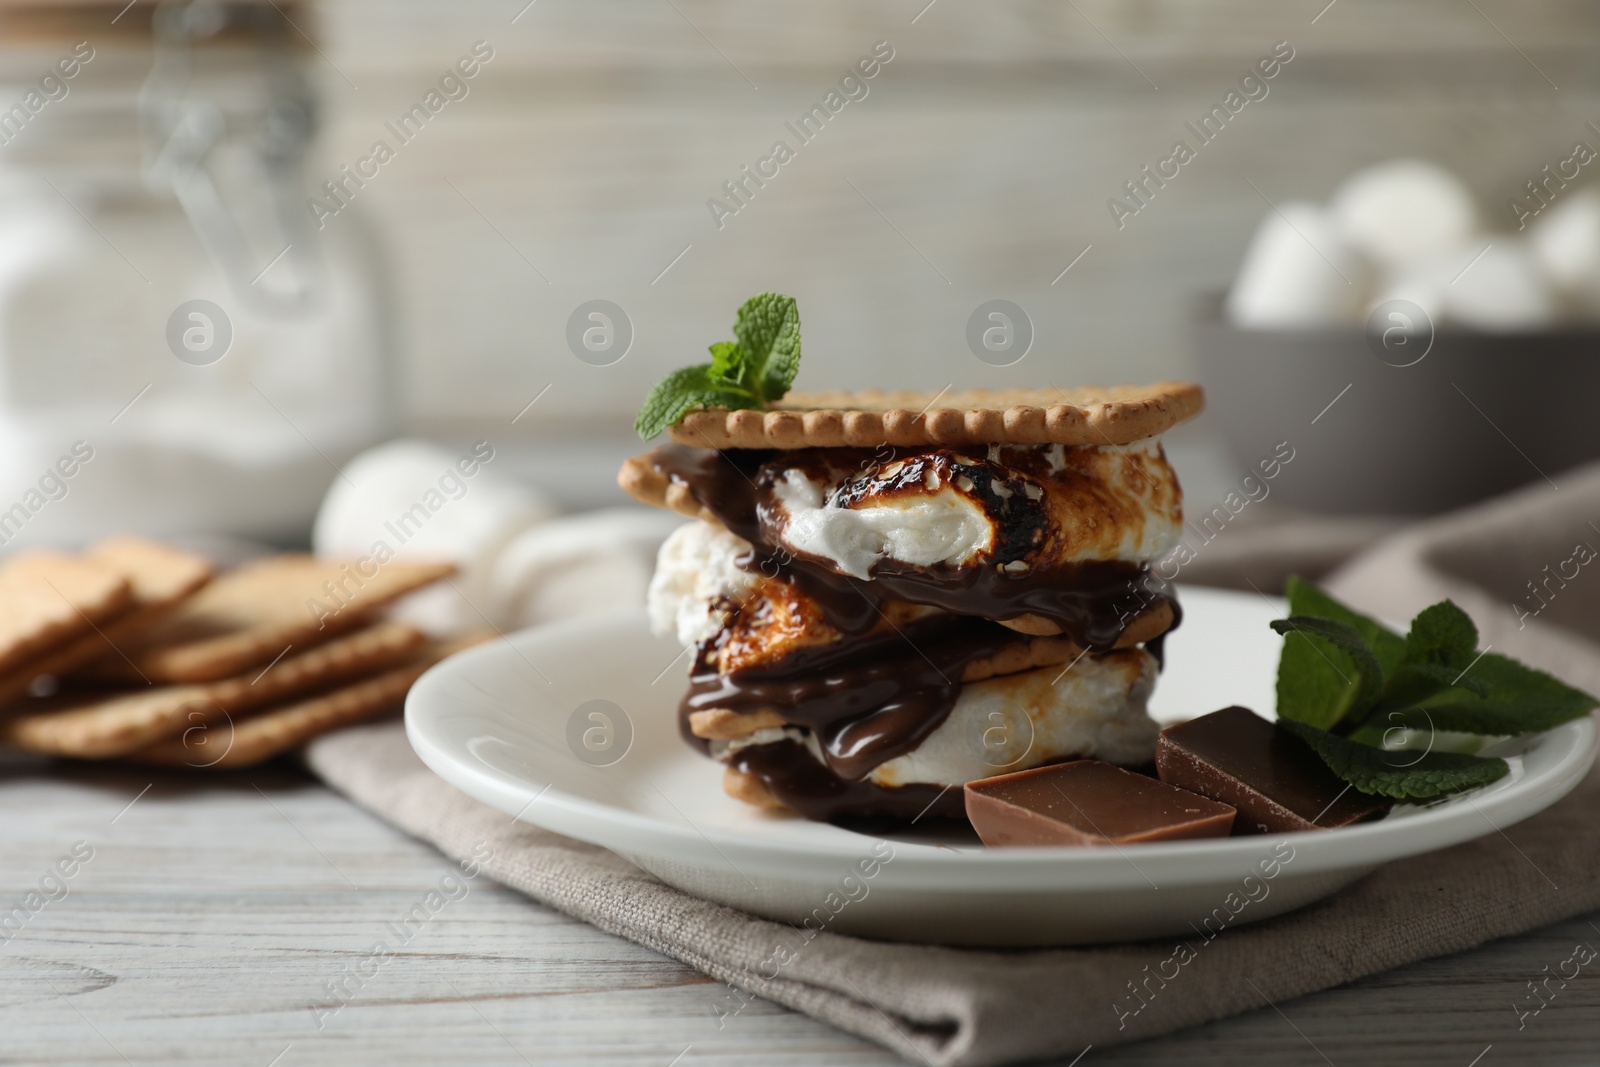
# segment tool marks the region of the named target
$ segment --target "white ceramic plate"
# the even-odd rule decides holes
[[[1098,848],[1024,848],[984,850],[973,835],[919,828],[884,839],[810,821],[766,815],[723,795],[720,766],[691,749],[678,736],[676,710],[688,668],[683,648],[650,635],[642,611],[529,630],[458,655],[431,669],[411,690],[405,713],[410,741],[428,766],[466,793],[526,822],[615,850],[672,886],[774,919],[870,937],[975,945],[1055,945],[1146,938],[1261,920],[1322,898],[1390,860],[1425,853],[1500,830],[1549,806],[1578,783],[1595,758],[1596,728],[1588,717],[1504,749],[1512,773],[1485,789],[1425,808],[1401,807],[1381,821],[1333,831]],[[1256,596],[1190,588],[1182,594],[1186,622],[1168,641],[1168,662],[1151,709],[1156,718],[1174,722],[1238,703],[1270,715],[1280,638],[1267,627],[1285,606]]]

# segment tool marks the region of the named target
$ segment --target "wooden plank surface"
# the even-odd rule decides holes
[[[689,968],[556,913],[483,879],[471,880],[394,956],[353,986],[348,1005],[320,1019],[308,1005],[332,1002],[326,987],[360,966],[378,940],[454,868],[441,857],[289,768],[214,778],[0,761],[0,902],[9,911],[80,841],[94,852],[7,943],[0,933],[0,1062],[23,1064],[319,1064],[394,1063],[699,1065],[859,1065],[899,1063],[890,1053],[758,999],[721,1028],[712,1010],[726,990]],[[1520,1030],[1514,1005],[1529,1006],[1527,983],[1554,972],[1580,940],[1600,947],[1599,913],[1446,959],[1431,961],[1143,1045],[1089,1051],[1080,1064],[1371,1064],[1467,1066],[1478,1065],[1592,1062],[1600,1045],[1600,968],[1586,969]]]

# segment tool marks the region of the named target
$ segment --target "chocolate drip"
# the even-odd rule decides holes
[[[706,750],[707,744],[689,731],[689,715],[698,709],[721,708],[750,714],[771,707],[788,723],[809,728],[819,740],[828,768],[845,780],[861,780],[880,764],[913,750],[946,719],[959,694],[965,664],[1023,640],[1016,633],[980,618],[945,616],[922,620],[894,633],[797,650],[775,667],[747,669],[724,675],[705,662],[704,651],[695,663],[688,692],[680,705],[680,728],[686,738]]]
[[[745,568],[791,580],[818,603],[831,626],[849,635],[863,634],[879,622],[883,602],[897,600],[936,607],[951,613],[1004,621],[1034,614],[1052,620],[1077,644],[1094,651],[1110,651],[1129,624],[1161,604],[1167,604],[1177,618],[1178,604],[1170,593],[1149,587],[1147,567],[1127,561],[1095,561],[1034,568],[1018,575],[993,566],[915,568],[885,559],[874,568],[870,582],[838,573],[818,561],[800,558],[767,540],[760,515],[762,467],[779,453],[753,450],[712,451],[671,444],[652,451],[649,459],[658,470],[683,486],[729,530],[753,544],[754,551]]]
[[[966,819],[962,791],[925,784],[912,784],[888,789],[865,781],[846,781],[831,773],[797,742],[785,741],[745,748],[729,759],[732,767],[760,778],[775,798],[804,817],[818,821],[835,821],[848,818],[885,817],[901,821],[929,818]]]

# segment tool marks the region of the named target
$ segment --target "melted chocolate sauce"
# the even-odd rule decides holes
[[[707,751],[708,743],[692,734],[688,717],[695,711],[716,707],[749,714],[767,708],[777,709],[786,722],[811,729],[819,741],[827,766],[840,778],[853,781],[864,778],[878,765],[913,750],[946,719],[959,693],[964,665],[1020,641],[1019,635],[995,623],[971,617],[934,616],[888,634],[797,650],[775,667],[752,668],[723,675],[705,661],[706,646],[692,671],[690,687],[680,706],[680,730],[689,741]]]
[[[799,743],[788,741],[745,748],[732,757],[729,764],[760,779],[776,799],[805,817],[817,821],[884,817],[909,822],[923,817],[965,820],[964,795],[960,789],[947,789],[927,784],[912,784],[888,789],[865,781],[846,781],[829,772]]]

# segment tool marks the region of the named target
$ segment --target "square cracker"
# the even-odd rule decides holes
[[[34,679],[43,675],[61,676],[103,654],[121,655],[114,650],[134,638],[210,580],[214,569],[204,557],[170,546],[140,538],[123,536],[104,540],[88,550],[87,561],[107,567],[128,582],[131,600],[121,612],[94,626],[92,631],[48,652],[43,658],[25,662],[0,676],[0,704],[25,694]]]
[[[40,551],[13,556],[0,563],[0,633],[0,676],[21,668],[24,663],[90,632],[96,624],[127,608],[133,594],[127,579],[107,565],[58,552]]]
[[[154,687],[107,695],[78,693],[12,704],[10,718],[0,719],[0,742],[42,754],[98,759],[121,756],[240,711],[266,706],[401,663],[426,641],[422,632],[401,623],[381,623],[293,656],[285,656],[258,672],[218,682]]]
[[[87,674],[101,680],[194,683],[224,679],[270,661],[288,645],[307,647],[367,622],[370,613],[404,595],[454,573],[453,564],[392,562],[375,565],[373,575],[362,575],[353,563],[321,560],[307,555],[286,555],[248,563],[217,578],[118,655],[103,656],[88,667]]]
[[[902,391],[792,393],[763,409],[696,409],[685,414],[670,429],[671,438],[681,444],[707,448],[795,448],[1014,444],[1121,445],[1161,434],[1201,412],[1204,405],[1203,390],[1191,382],[1163,382],[1150,385],[1035,389],[942,391],[936,394]]]
[[[433,665],[454,652],[495,636],[491,633],[480,633],[456,639],[430,642],[403,665],[313,697],[216,724],[207,731],[186,731],[182,736],[162,741],[127,757],[135,762],[223,770],[252,766],[297,747],[322,734],[399,708],[413,683]]]

